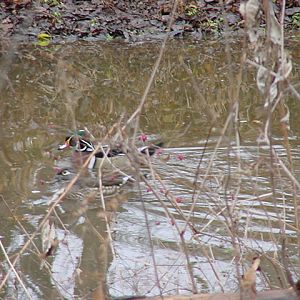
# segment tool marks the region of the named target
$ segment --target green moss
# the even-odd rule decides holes
[[[57,6],[61,5],[61,4],[60,0],[43,0],[43,2],[51,6]]]
[[[198,15],[198,8],[195,6],[191,5],[185,8],[185,12],[186,16],[193,17]]]
[[[300,12],[296,13],[292,16],[292,22],[293,26],[297,27],[295,28],[300,28]]]

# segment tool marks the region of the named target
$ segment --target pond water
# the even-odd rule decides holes
[[[152,158],[152,167],[159,179],[148,176],[146,181],[152,186],[152,190],[143,182],[120,195],[105,200],[108,213],[104,214],[100,203],[95,203],[79,214],[80,202],[67,199],[60,202],[52,213],[58,245],[45,268],[41,268],[42,236],[38,227],[64,186],[53,180],[55,176],[54,166],[71,165],[71,151],[59,152],[56,148],[74,128],[88,128],[99,141],[116,123],[125,121],[138,106],[160,49],[160,44],[76,43],[39,48],[31,45],[14,47],[3,44],[1,61],[2,75],[1,81],[0,174],[0,214],[1,242],[12,262],[33,233],[36,248],[31,244],[22,251],[15,268],[32,299],[101,299],[99,287],[105,285],[106,298],[130,295],[150,295],[201,292],[236,291],[238,287],[235,258],[239,249],[241,274],[255,255],[262,255],[262,271],[258,276],[258,289],[263,289],[288,286],[281,259],[283,239],[286,240],[287,265],[295,278],[299,277],[299,258],[294,200],[299,202],[299,190],[294,193],[292,183],[270,152],[269,146],[258,142],[265,118],[264,103],[257,91],[254,67],[244,67],[239,97],[239,145],[234,126],[229,126],[227,132],[221,133],[231,108],[232,94],[236,90],[242,44],[238,39],[194,42],[190,41],[175,41],[169,42],[141,115],[139,134],[144,133],[149,140],[163,140],[164,148]],[[296,180],[300,175],[300,147],[299,102],[290,94],[285,102],[290,112],[290,127],[288,139]],[[288,166],[288,155],[282,132],[279,112],[275,110],[272,127],[273,146],[279,158]],[[29,299],[12,270],[0,294],[0,298]],[[299,85],[299,39],[291,37],[286,44],[293,58],[293,70],[290,81]],[[2,282],[10,268],[2,250],[0,276]],[[130,137],[133,133],[133,127],[125,132]],[[112,242],[108,240],[108,225]],[[223,134],[222,142],[218,144],[219,137]],[[235,227],[235,237],[230,226]]]

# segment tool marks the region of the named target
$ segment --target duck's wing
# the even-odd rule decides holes
[[[108,149],[110,150],[106,149],[109,147],[105,147],[104,150],[105,151],[100,151],[95,154],[95,157],[98,158],[103,158],[107,156],[108,157],[124,156],[125,154],[122,149],[118,148]]]
[[[128,183],[132,183],[136,180],[133,177],[129,176],[124,176],[118,175],[120,176],[113,176],[107,177],[102,178],[102,184],[105,186],[122,186]]]

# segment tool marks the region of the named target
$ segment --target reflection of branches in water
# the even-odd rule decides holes
[[[151,55],[138,56],[137,53],[125,47],[119,47],[117,59],[115,53],[116,49],[110,45],[87,47],[84,52],[74,45],[70,45],[62,47],[50,47],[49,52],[39,49],[22,48],[22,62],[31,66],[25,71],[21,69],[21,65],[12,65],[12,71],[19,74],[18,82],[14,82],[14,88],[18,97],[24,101],[24,105],[22,113],[26,113],[27,117],[33,116],[36,122],[40,124],[39,116],[46,111],[49,119],[64,119],[66,124],[72,119],[61,104],[66,101],[67,89],[71,94],[71,101],[67,101],[72,107],[77,121],[84,125],[101,124],[108,127],[112,125],[119,115],[124,113],[128,116],[138,105],[138,99],[141,95],[155,59],[157,45],[150,46]],[[190,83],[192,74],[187,78],[186,71],[180,64],[177,57],[177,51],[184,52],[185,48],[168,45],[172,50],[167,52],[166,57],[162,61],[156,77],[164,73],[161,83],[152,85],[148,98],[143,109],[142,125],[153,128],[153,132],[158,131],[163,126],[167,129],[174,129],[173,122],[178,122],[177,128],[181,128],[180,122],[184,122],[188,115],[196,122],[197,115],[209,102],[221,107],[217,111],[222,112],[227,102],[225,97],[223,103],[214,97],[214,93],[208,91],[212,89],[226,88],[226,85],[221,78],[215,79],[216,69],[218,61],[214,63],[211,73],[201,72],[197,75],[196,84],[200,84],[206,78],[205,87],[199,91],[206,96],[204,100],[195,99]],[[201,71],[201,63],[195,59],[197,49],[192,49],[186,54],[190,56],[191,62]],[[199,120],[200,124],[210,122],[210,118],[203,114],[203,121]],[[19,119],[21,112],[13,111],[15,121]],[[43,105],[40,111],[35,110],[43,101]],[[173,80],[172,72],[176,73],[176,81]],[[128,62],[128,56],[133,63]],[[184,107],[191,107],[185,111]],[[73,55],[64,55],[71,52]],[[144,47],[136,46],[142,50]],[[99,52],[99,56],[94,54]]]
[[[11,82],[11,81],[8,76],[10,70],[12,65],[12,63],[15,57],[15,52],[17,48],[17,47],[16,43],[12,43],[5,39],[2,39],[1,51],[3,54],[2,53],[2,58],[0,62],[0,67],[1,71],[0,78],[0,90],[2,91],[6,85],[8,87],[13,95],[15,95],[15,91]]]
[[[240,270],[239,266],[245,254],[245,250],[251,250],[252,248],[247,246],[240,237],[240,233],[244,231],[244,235],[249,238],[247,234],[251,220],[251,216],[248,211],[245,225],[239,225],[240,218],[239,214],[241,211],[237,201],[242,188],[242,177],[238,176],[234,189],[230,184],[230,180],[226,180],[222,190],[224,197],[224,201],[220,204],[219,198],[210,198],[217,208],[211,211],[216,215],[220,213],[223,217],[223,223],[230,237],[234,250],[234,257],[236,264],[236,272],[240,280]],[[216,145],[205,173],[204,179],[198,192],[198,197],[194,198],[198,200],[207,177],[213,168],[213,163],[215,159],[217,151],[226,132],[232,131],[235,137],[236,151],[236,167],[238,175],[242,173],[241,149],[240,140],[240,134],[238,130],[239,100],[239,93],[242,76],[242,68],[245,64],[245,56],[242,55],[240,72],[237,77],[237,84],[232,84],[232,90],[230,94],[231,100],[231,108],[227,119],[223,127],[223,131]],[[162,200],[157,191],[157,187],[149,185],[144,179],[149,186],[164,208],[167,216],[172,222],[176,228],[179,236],[182,237],[183,233],[178,229],[176,221]],[[292,180],[296,187],[299,185],[297,181],[290,171],[281,163],[280,164],[284,171]],[[270,158],[272,169],[276,169],[273,158],[276,157],[277,161],[281,162],[274,151],[271,144]],[[227,175],[228,179],[232,178],[232,164],[228,158]],[[275,197],[275,180],[271,172],[271,180],[272,193]],[[173,201],[172,192],[168,192],[168,198],[177,210],[179,206]],[[270,260],[264,249],[260,247],[260,254]],[[267,221],[270,228],[271,220],[267,211],[265,210]],[[277,240],[273,233],[271,233],[271,239],[276,246]],[[152,175],[156,180],[159,178],[150,165],[152,171]],[[231,145],[228,145],[228,157],[231,155]],[[194,202],[189,214],[194,213],[195,201]],[[181,216],[188,222],[181,210],[179,210]],[[277,219],[281,222],[281,216],[277,214]],[[290,274],[288,275],[291,284],[293,284]],[[199,173],[200,163],[196,173]],[[267,114],[270,119],[271,113]],[[181,240],[183,246],[186,244]],[[296,228],[298,227],[296,220]],[[266,124],[270,123],[267,120]],[[294,209],[297,210],[297,205]],[[187,253],[186,248],[184,252]],[[166,190],[165,186],[162,187]],[[285,218],[282,220],[285,222]]]

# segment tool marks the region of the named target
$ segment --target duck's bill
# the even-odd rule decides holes
[[[58,150],[63,150],[69,147],[69,142],[68,144],[67,142],[63,144],[58,146]]]

